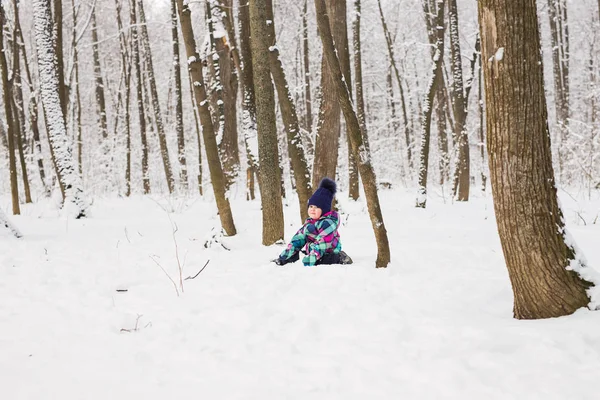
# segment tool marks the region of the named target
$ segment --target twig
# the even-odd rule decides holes
[[[194,274],[193,278],[192,276],[188,276],[185,280],[189,280],[194,279],[204,270],[209,263],[210,262],[210,258],[195,276]]]
[[[161,264],[157,262],[153,256],[149,256],[161,269],[173,284],[174,287],[178,296],[180,295],[176,284],[174,281],[161,265]]]

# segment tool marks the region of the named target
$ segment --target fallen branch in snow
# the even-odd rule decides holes
[[[172,283],[176,291],[178,297],[179,296],[180,296],[179,290],[176,283],[175,282],[162,266],[153,256],[149,256],[161,269],[169,279]]]
[[[137,313],[136,324],[135,322],[135,327],[132,329],[121,328],[120,332],[129,332],[127,333],[135,332],[139,330],[138,326],[140,318],[144,315],[138,314]],[[151,323],[150,321],[145,327],[148,327]]]
[[[2,210],[0,210],[0,226],[3,226],[9,230],[16,238],[20,238],[23,236],[20,232],[8,219]]]
[[[195,276],[194,274],[193,278],[192,276],[188,276],[185,280],[189,280],[194,279],[204,270],[209,263],[210,262],[210,258]]]

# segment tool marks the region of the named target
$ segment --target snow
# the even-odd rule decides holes
[[[491,198],[474,196],[470,202],[452,204],[431,190],[427,209],[414,208],[414,190],[381,190],[380,196],[393,259],[388,269],[375,269],[375,243],[364,201],[347,201],[347,193],[340,192],[342,244],[354,261],[354,265],[305,268],[298,264],[278,268],[270,262],[283,246],[261,247],[260,201],[247,202],[241,198],[231,198],[238,236],[222,237],[213,200],[169,197],[136,197],[128,199],[95,199],[93,217],[76,221],[61,216],[49,202],[23,205],[23,215],[10,217],[25,237],[15,240],[7,230],[0,230],[0,392],[5,399],[154,399],[194,397],[216,399],[482,399],[598,399],[600,359],[600,314],[583,309],[568,317],[536,321],[519,321],[512,318],[512,292],[499,241]],[[598,193],[592,202],[562,197],[568,228],[593,268],[600,265],[599,224],[578,225],[577,213],[590,223],[600,208]],[[286,240],[300,225],[295,199],[286,199]],[[161,268],[179,285],[177,255],[183,264],[182,279],[204,269],[194,280],[183,280],[184,291],[179,296]],[[10,198],[2,197],[0,205],[5,210]]]

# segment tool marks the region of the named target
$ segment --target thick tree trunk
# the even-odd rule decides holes
[[[61,110],[58,65],[52,39],[52,21],[50,0],[34,0],[35,33],[40,81],[41,94],[47,120],[49,141],[54,153],[58,178],[64,188],[65,200],[65,205],[70,207],[69,213],[77,218],[84,217],[86,213],[87,205],[84,199],[81,178],[77,172],[77,168],[71,152],[71,144],[67,135],[64,114]]]
[[[232,50],[226,35],[224,35],[227,16],[215,0],[206,1],[209,32],[212,45],[211,54],[216,54],[218,58],[212,57],[213,62],[211,71],[214,79],[214,92],[216,93],[219,125],[217,137],[225,175],[227,188],[232,184],[239,171],[240,166],[237,130],[237,111],[236,107],[238,83],[235,67],[232,62]]]
[[[326,176],[336,180],[340,131],[340,109],[339,100],[336,94],[335,87],[336,84],[327,65],[324,55],[321,64],[321,100],[319,108],[313,165],[312,187],[317,187],[322,179]],[[345,0],[340,0],[336,1],[328,1],[326,6],[330,24],[330,29],[334,36],[333,40],[338,44],[342,41],[340,28],[333,25],[340,20],[341,5],[339,4],[344,3],[343,9],[345,10]]]
[[[500,238],[514,294],[514,316],[519,319],[551,318],[569,314],[589,303],[586,290],[591,284],[581,279],[577,272],[585,273],[584,260],[576,253],[573,241],[566,233],[563,216],[558,204],[551,155],[536,4],[535,0],[479,0],[479,17],[484,65],[488,153],[494,204]]]
[[[137,23],[137,0],[133,0],[130,5],[130,10],[132,61],[135,70],[136,84],[136,89],[138,116],[138,122],[140,126],[140,133],[142,157],[141,163],[142,171],[143,190],[144,194],[150,193],[151,189],[149,175],[149,153],[147,141],[146,122],[146,117],[144,108],[143,93],[143,79],[140,62],[140,42]]]
[[[251,200],[255,199],[255,181],[254,177],[258,174],[258,162],[259,160],[258,153],[256,111],[254,85],[253,79],[252,54],[250,42],[250,33],[249,0],[239,0],[239,8],[240,42],[242,71],[241,76],[243,98],[242,101],[242,127],[246,149],[248,163],[247,172],[247,187],[248,189],[247,198]]]
[[[175,189],[174,184],[174,179],[169,154],[167,142],[161,111],[156,84],[156,80],[154,71],[152,55],[143,4],[143,0],[137,0],[139,7],[139,19],[141,27],[141,41],[143,42],[144,54],[144,62],[146,66],[147,75],[150,88],[151,101],[154,114],[153,114],[156,125],[162,161],[169,192],[173,193]]]
[[[455,194],[458,201],[468,201],[470,188],[470,169],[469,138],[466,130],[467,104],[465,100],[460,43],[458,19],[458,14],[456,0],[449,0],[449,19],[450,41],[453,80],[452,85],[452,99],[454,118],[455,123],[454,128],[454,134],[456,138],[456,144],[458,152],[457,163],[455,174],[456,190]]]
[[[434,99],[441,81],[445,31],[444,26],[444,0],[437,0],[436,16],[433,22],[432,26],[436,39],[436,44],[434,53],[432,57],[432,75],[430,78],[427,91],[427,97],[425,103],[425,108],[423,112],[421,129],[422,133],[420,152],[420,159],[418,189],[416,203],[416,207],[426,208],[427,192],[428,167],[431,131],[431,123]]]
[[[7,125],[7,129],[9,156],[9,170],[11,187],[12,209],[13,215],[20,215],[20,210],[17,171],[15,151],[15,129],[12,117],[10,87],[8,77],[8,64],[5,56],[4,41],[4,27],[6,19],[4,12],[4,7],[0,3],[0,65],[2,77],[3,95],[3,99]]]
[[[308,217],[307,208],[309,198],[311,194],[310,178],[310,174],[302,145],[299,124],[295,105],[292,99],[285,73],[276,42],[274,19],[271,0],[267,0],[267,19],[273,21],[267,28],[269,36],[269,52],[270,68],[274,83],[277,90],[279,103],[282,117],[287,135],[288,154],[290,158],[292,170],[298,195],[299,209],[302,222]]]
[[[197,109],[202,125],[202,131],[213,189],[221,223],[224,230],[228,236],[232,236],[236,234],[236,230],[233,219],[229,202],[226,196],[225,185],[225,179],[220,160],[210,112],[207,102],[207,98],[202,71],[202,64],[198,53],[193,31],[191,16],[191,11],[187,2],[184,6],[184,0],[177,0],[177,5],[179,14],[179,18],[186,50],[188,63],[188,69],[190,77]]]
[[[188,188],[188,178],[186,158],[183,118],[183,106],[180,59],[179,42],[177,23],[177,15],[176,0],[171,0],[171,28],[172,40],[174,84],[175,118],[175,129],[177,137],[178,147],[178,159],[180,167],[180,182],[185,190]]]
[[[390,249],[387,235],[378,198],[376,177],[370,159],[370,155],[362,139],[361,128],[351,101],[349,88],[344,81],[339,61],[336,52],[330,27],[329,19],[324,0],[315,0],[318,27],[323,47],[324,55],[335,84],[335,91],[338,97],[346,122],[353,152],[359,159],[359,170],[364,190],[370,217],[375,235],[378,251],[376,263],[376,268],[387,267],[390,261]]]
[[[250,0],[249,7],[251,34],[251,45],[254,87],[256,92],[256,109],[258,132],[258,147],[260,163],[260,171],[259,175],[262,210],[263,231],[262,238],[263,245],[271,245],[284,237],[284,225],[281,189],[281,176],[278,163],[278,141],[276,127],[274,93],[270,75],[267,20],[267,3],[259,0]]]

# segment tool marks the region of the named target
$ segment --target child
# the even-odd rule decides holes
[[[307,255],[302,259],[304,266],[312,266],[322,264],[351,264],[352,260],[345,252],[341,251],[341,244],[338,231],[339,215],[335,210],[331,210],[332,201],[336,191],[336,183],[328,178],[324,178],[317,189],[308,202],[308,211],[309,217],[301,228],[296,233],[287,247],[274,262],[278,265],[282,265],[299,260],[299,254],[301,250]]]

